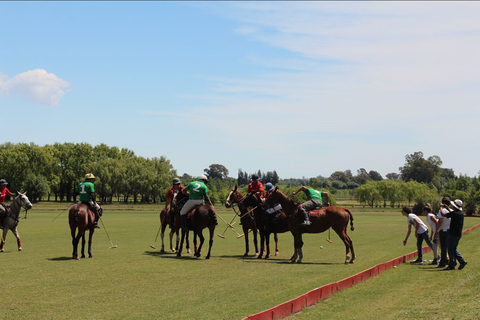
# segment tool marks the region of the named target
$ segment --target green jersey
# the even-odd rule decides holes
[[[185,187],[189,192],[189,199],[194,200],[203,200],[205,194],[208,194],[208,187],[205,185],[203,181],[194,181],[190,183]]]
[[[320,200],[318,201],[322,202],[322,196],[323,192],[322,191],[318,191],[312,188],[308,188],[305,190],[305,194],[306,194],[308,199],[310,200],[315,199]]]
[[[88,181],[84,181],[79,184],[76,190],[76,192],[80,195],[79,200],[83,202],[88,202],[92,201],[90,195],[95,192],[93,183]]]

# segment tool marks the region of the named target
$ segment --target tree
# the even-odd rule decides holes
[[[440,165],[442,164],[441,158],[435,155],[428,158],[429,159],[424,159],[422,152],[415,152],[415,153],[407,155],[405,157],[406,162],[404,166],[399,168],[401,175],[401,179],[405,181],[413,180],[419,182],[430,183],[434,180],[435,176],[439,176],[441,171]],[[439,186],[435,186],[438,188]]]
[[[397,173],[388,173],[387,175],[386,173],[386,178],[392,180],[398,180],[399,178],[399,174]]]
[[[383,178],[380,173],[376,172],[378,171],[371,170],[368,174],[369,177],[374,181],[379,181],[383,180]]]
[[[351,173],[350,171],[350,176],[348,173],[340,171],[335,171],[335,172],[331,174],[330,179],[334,181],[336,181],[334,180],[340,181],[346,184],[350,179]]]
[[[205,174],[210,178],[213,179],[223,179],[227,178],[229,173],[228,169],[224,166],[220,164],[213,164],[209,166],[209,168],[204,169]]]

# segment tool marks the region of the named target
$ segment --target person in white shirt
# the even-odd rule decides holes
[[[422,214],[426,216],[426,221],[430,228],[430,241],[432,241],[433,247],[434,260],[432,260],[431,265],[437,265],[438,263],[439,258],[438,253],[438,241],[439,243],[438,235],[438,231],[437,233],[439,223],[437,217],[432,212],[433,210],[430,205],[425,205],[422,210]]]
[[[417,239],[417,248],[418,256],[416,260],[410,263],[417,264],[423,264],[423,254],[422,245],[424,239],[427,244],[433,251],[433,245],[429,238],[428,232],[428,228],[425,224],[417,215],[413,214],[410,207],[403,207],[401,213],[407,217],[408,226],[408,230],[405,238],[402,244],[405,246],[410,235],[412,227],[413,225],[415,228],[415,235]]]
[[[448,232],[450,227],[450,220],[452,219],[446,217],[442,215],[442,211],[445,215],[449,211],[444,207],[441,206],[439,212],[438,210],[437,216],[439,223],[438,232],[440,243],[441,250],[440,257],[440,261],[436,268],[442,268],[446,267],[448,262],[447,258],[447,254],[448,250],[447,245]],[[449,205],[451,201],[449,197],[443,197],[441,204]]]

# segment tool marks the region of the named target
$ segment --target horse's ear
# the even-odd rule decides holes
[[[236,184],[233,188],[233,191],[237,191],[237,186]]]
[[[277,191],[278,190],[278,186],[274,188],[276,189],[273,191]]]

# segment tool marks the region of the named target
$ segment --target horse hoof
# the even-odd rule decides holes
[[[92,256],[90,253],[89,258],[93,258],[93,254]]]
[[[86,257],[83,253],[81,257],[81,258],[85,258]]]
[[[176,250],[175,249],[171,249],[172,253],[176,253]]]
[[[269,255],[267,255],[263,258],[268,259],[269,259]]]
[[[0,252],[5,252],[5,250],[3,249],[1,249]]]
[[[257,258],[258,259],[262,259],[262,255],[257,255],[256,259]]]
[[[178,252],[176,256],[178,257],[181,257],[181,254],[179,253]]]
[[[300,260],[296,262],[299,264],[301,264],[303,262]]]
[[[205,260],[206,259],[209,259],[210,257],[211,256],[206,256]]]
[[[188,248],[187,253],[190,254],[191,252],[190,248],[189,250]]]
[[[19,247],[18,250],[19,251],[21,252],[23,250],[22,247]]]
[[[162,249],[158,252],[161,253],[165,253],[165,251],[166,250]]]
[[[78,257],[74,257],[75,260],[79,260],[81,259],[77,256]]]
[[[279,253],[278,250],[275,254],[275,256],[279,256]]]
[[[245,257],[249,256],[248,255],[247,251],[246,254],[245,252],[243,256]]]

